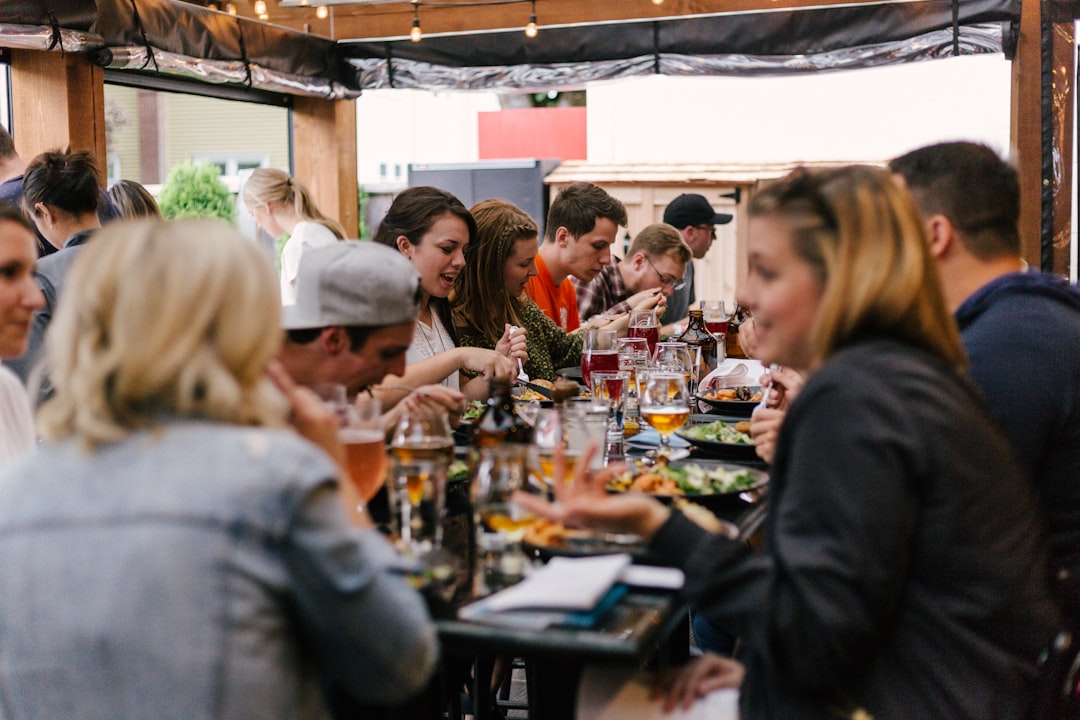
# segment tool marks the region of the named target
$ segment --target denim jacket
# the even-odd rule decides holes
[[[290,432],[195,421],[173,421],[89,452],[75,440],[46,445],[6,467],[0,477],[0,719],[236,718],[326,718],[320,683],[328,678],[363,702],[396,703],[424,686],[437,655],[436,634],[422,599],[390,570],[397,557],[378,533],[349,526],[335,490],[335,467],[323,453]]]

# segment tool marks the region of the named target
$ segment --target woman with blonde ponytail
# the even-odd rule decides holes
[[[294,304],[296,297],[296,278],[301,256],[305,251],[328,245],[347,236],[341,224],[319,211],[306,188],[300,181],[281,170],[273,168],[257,168],[243,187],[243,200],[258,226],[275,237],[288,233],[289,237],[281,252],[280,271],[281,297],[283,306]]]

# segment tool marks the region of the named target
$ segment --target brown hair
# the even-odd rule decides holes
[[[558,227],[565,227],[573,237],[578,238],[592,230],[599,218],[610,219],[616,226],[623,227],[628,224],[627,212],[623,203],[595,184],[584,182],[578,182],[565,187],[552,202],[548,213],[545,234],[546,240],[554,240]]]
[[[505,200],[492,199],[476,204],[470,211],[477,225],[476,238],[465,247],[466,262],[450,296],[457,326],[471,326],[495,344],[501,337],[506,324],[522,326],[520,301],[507,292],[503,279],[503,268],[515,245],[519,240],[530,239],[537,241],[538,227],[535,221],[521,209]]]
[[[86,151],[73,152],[56,150],[43,153],[35,157],[26,168],[23,181],[23,204],[27,212],[35,216],[39,214],[35,206],[40,203],[75,216],[97,212],[101,194],[99,181],[100,174],[92,155]]]
[[[461,219],[468,227],[470,243],[476,238],[477,230],[476,222],[464,205],[456,196],[444,190],[429,186],[418,186],[405,189],[395,197],[374,235],[373,240],[398,250],[397,237],[405,236],[411,245],[419,245],[423,237],[440,217],[449,213]]]
[[[651,258],[659,257],[670,254],[681,263],[685,264],[691,261],[692,252],[677,229],[667,223],[655,223],[646,227],[637,234],[632,241],[627,251],[627,257],[632,257],[635,253],[640,252]]]
[[[122,179],[115,182],[108,192],[108,196],[120,213],[121,218],[132,219],[147,218],[162,219],[162,215],[155,199],[145,187],[134,181]]]

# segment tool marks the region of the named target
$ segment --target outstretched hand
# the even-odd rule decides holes
[[[625,493],[609,494],[606,489],[608,482],[624,467],[612,466],[596,472],[589,471],[590,458],[599,450],[592,445],[584,456],[577,461],[573,478],[567,483],[564,473],[564,457],[561,447],[555,450],[553,485],[555,499],[552,503],[538,496],[522,492],[515,493],[514,502],[539,516],[573,527],[589,528],[615,532],[632,532],[649,539],[670,516],[670,510],[656,499],[637,493]]]

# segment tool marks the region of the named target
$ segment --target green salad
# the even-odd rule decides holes
[[[720,467],[709,467],[693,464],[687,464],[679,467],[665,467],[664,471],[670,474],[679,488],[689,495],[736,492],[756,487],[759,483],[759,477],[751,472],[727,469]]]
[[[722,421],[714,421],[714,422],[691,426],[682,430],[678,433],[687,439],[733,444],[742,444],[753,445],[754,441],[747,433],[737,430],[734,426]]]
[[[447,472],[447,479],[450,481],[458,481],[467,479],[469,475],[469,467],[468,463],[462,460],[454,460],[449,466]]]
[[[467,403],[465,411],[462,416],[462,420],[466,422],[471,422],[476,420],[482,413],[486,406],[484,402],[477,400],[472,400]]]

